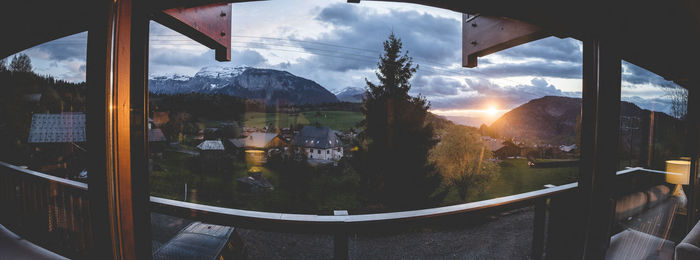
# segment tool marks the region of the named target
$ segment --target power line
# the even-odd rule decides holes
[[[371,59],[371,57],[363,56],[367,58],[355,56],[350,56],[347,54],[332,55],[325,53],[314,52],[295,49],[289,49],[275,48],[260,46],[241,45],[241,46],[233,45],[230,47],[235,48],[262,49],[266,50],[290,52],[329,57],[366,62],[377,62],[378,59]],[[473,76],[472,73],[480,74],[487,77],[494,77],[489,74],[472,69],[470,70],[460,70],[456,71],[453,69],[445,68],[441,68],[437,66],[424,65],[419,67],[422,70],[427,70],[434,73],[443,75],[448,74],[448,76],[466,77]],[[200,44],[194,43],[166,43],[162,44],[151,44],[155,46],[201,46]],[[518,82],[506,79],[504,80],[518,84]],[[294,47],[298,49],[303,47]],[[266,43],[259,43],[264,45]]]
[[[278,44],[260,41],[232,41],[232,43],[248,44],[249,45],[238,46],[232,45],[231,48],[242,48],[259,49],[299,53],[368,62],[376,62],[378,58],[356,53],[346,52],[339,52],[335,50],[318,48],[301,45],[285,44]],[[473,73],[480,74],[487,77],[494,78],[493,76],[475,69],[465,70],[461,69],[456,71],[452,69],[452,65],[442,63],[419,56],[414,56],[413,59],[417,61],[419,65],[423,65],[420,69],[426,69],[435,73],[445,74],[462,77],[469,76]],[[204,46],[190,39],[183,35],[149,35],[157,38],[149,40],[149,44],[153,46]],[[287,39],[275,37],[252,36],[242,35],[233,35],[230,37],[239,38],[245,38],[292,42],[320,45],[334,48],[338,48],[379,54],[380,51],[334,44],[294,39]],[[87,38],[74,38],[70,39],[60,39],[53,42],[43,43],[54,45],[82,45],[86,44]],[[251,44],[295,48],[291,49],[273,48],[261,46],[251,46]],[[519,83],[505,78],[504,80],[517,84]]]

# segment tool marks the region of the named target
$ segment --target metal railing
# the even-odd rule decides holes
[[[210,223],[267,231],[296,233],[328,234],[334,237],[334,257],[339,258],[348,258],[348,235],[352,232],[387,230],[400,230],[438,223],[462,222],[466,218],[476,216],[484,216],[533,205],[535,210],[532,250],[533,258],[541,258],[545,244],[547,199],[577,190],[577,182],[564,185],[487,200],[443,207],[386,213],[335,216],[262,212],[218,207],[154,197],[150,198],[152,211],[190,219],[194,219]],[[70,257],[83,258],[91,245],[91,223],[86,184],[48,175],[5,163],[0,162],[0,204],[3,208],[0,218],[3,224],[18,232],[22,236],[50,250],[56,250]],[[638,170],[633,168],[622,173]]]
[[[0,162],[0,210],[0,222],[7,227],[24,238],[45,248],[70,258],[87,258],[87,249],[92,247],[92,236],[90,212],[90,205],[87,192],[87,184],[52,176],[2,162]]]

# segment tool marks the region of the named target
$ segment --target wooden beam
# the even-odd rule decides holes
[[[114,24],[114,2],[106,0],[100,0],[93,3],[88,36],[86,70],[86,80],[92,87],[87,89],[86,129],[87,147],[90,152],[87,168],[89,174],[88,183],[90,187],[88,191],[94,243],[94,247],[88,254],[90,259],[117,259],[118,255],[114,249],[114,239],[115,222],[110,210],[110,201],[112,197],[107,191],[108,180],[111,176],[107,168],[108,130],[107,123],[109,103],[106,97],[111,86],[110,68],[113,43],[112,28]]]
[[[231,21],[232,6],[229,2],[225,4],[213,4],[188,8],[183,7],[164,10],[160,12],[154,17],[156,21],[216,51],[216,60],[221,61],[230,61],[231,31]]]
[[[147,66],[148,30],[148,12],[143,1],[123,0],[100,0],[100,10],[96,11],[88,36],[88,61],[87,82],[92,86],[88,90],[87,126],[88,146],[91,152],[88,169],[89,195],[96,240],[96,247],[91,255],[95,259],[147,259],[151,257],[150,229],[150,217],[148,203],[148,185],[143,147],[133,147],[141,146],[145,137],[144,131],[139,129],[144,128],[143,107],[143,91]]]
[[[133,219],[134,239],[136,259],[148,259],[152,256],[151,225],[149,180],[148,161],[148,87],[148,62],[150,16],[149,1],[135,1],[131,19],[130,64],[129,107],[129,119],[130,135],[129,143],[130,169],[124,169],[129,175],[130,196],[132,200],[132,211],[129,217]]]
[[[499,51],[548,36],[541,28],[534,25],[513,19],[501,17],[479,16],[474,16],[467,14],[463,14],[462,21],[462,49],[463,67],[467,67],[472,68],[477,66],[477,58]]]
[[[700,88],[688,88],[688,99],[686,119],[688,127],[686,137],[686,146],[691,158],[691,170],[689,180],[689,190],[687,207],[688,217],[686,229],[685,231],[688,232],[692,229],[697,222],[698,218],[697,208],[698,188],[698,172],[700,168],[699,164],[700,154]]]
[[[618,167],[617,150],[619,141],[620,121],[621,76],[621,62],[618,45],[606,40],[591,39],[584,41],[583,52],[583,79],[581,160],[579,176],[579,183],[584,222],[580,224],[584,234],[583,259],[603,259],[610,240],[611,227],[615,203],[612,199],[612,191],[615,187],[613,182]]]

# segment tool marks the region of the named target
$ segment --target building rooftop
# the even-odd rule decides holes
[[[172,239],[157,250],[153,255],[153,259],[200,259],[205,260],[209,259],[213,260],[218,259],[220,253],[225,248],[228,241],[233,233],[233,227],[224,226],[209,224],[198,222],[193,222],[181,231]]]
[[[482,137],[483,142],[486,147],[491,151],[495,151],[505,146],[503,143],[504,142],[503,140],[486,137]]]
[[[156,128],[154,129],[150,129],[149,132],[149,137],[148,135],[149,142],[163,142],[167,141],[166,136],[165,138],[164,134],[161,129]]]
[[[203,151],[209,150],[210,151],[224,151],[225,149],[223,143],[219,140],[206,140],[196,146],[198,147],[197,148]]]
[[[304,126],[298,134],[296,134],[293,140],[293,145],[312,148],[325,149],[338,147],[342,145],[340,140],[336,134],[338,132],[327,127],[323,126]]]
[[[262,149],[270,147],[275,145],[273,141],[277,135],[276,133],[265,133],[255,132],[250,134],[244,138],[228,139],[235,146],[239,148],[249,148]]]
[[[29,134],[28,143],[61,143],[82,142],[86,142],[85,127],[85,113],[62,113],[60,114],[33,114]]]

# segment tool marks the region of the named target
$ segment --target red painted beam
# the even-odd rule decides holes
[[[463,67],[467,67],[472,68],[477,66],[477,58],[499,51],[548,36],[541,28],[534,25],[513,19],[500,17],[478,16],[475,17],[470,15],[464,14],[462,20],[462,47]]]
[[[183,7],[164,10],[155,16],[155,20],[160,23],[216,51],[216,60],[221,61],[230,61],[231,31],[231,22],[232,6],[229,2],[224,4],[213,4],[188,8]]]

